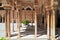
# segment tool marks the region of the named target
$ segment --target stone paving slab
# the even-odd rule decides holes
[[[33,38],[29,38],[25,39],[26,38],[22,39],[5,39],[8,40],[49,40],[45,38],[36,38],[38,39]]]

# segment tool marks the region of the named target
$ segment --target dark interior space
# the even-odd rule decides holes
[[[60,28],[60,18],[58,16],[57,21],[57,28]]]
[[[59,28],[60,28],[60,17],[59,10],[57,10],[57,23],[56,27]]]
[[[0,3],[0,6],[2,6],[2,3]]]
[[[0,7],[0,10],[4,10],[4,8],[2,7]]]
[[[2,17],[0,15],[0,23],[2,23]]]

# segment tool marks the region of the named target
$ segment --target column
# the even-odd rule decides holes
[[[12,12],[12,32],[14,32],[14,10],[12,10],[13,14]]]
[[[8,32],[8,37],[10,37],[10,10],[8,8],[7,20]]]
[[[46,14],[47,18],[47,37],[48,39],[47,40],[51,39],[50,38],[50,17],[49,10],[47,10],[47,16]]]
[[[10,37],[10,9],[8,9],[7,14],[7,25],[8,37]]]
[[[12,7],[11,13],[11,17],[12,21],[11,19],[12,23],[12,32],[14,32],[14,11]]]
[[[7,11],[6,9],[5,18],[5,22],[6,26],[5,24],[6,28],[6,37],[8,37],[8,32],[7,28],[8,30],[7,25]]]
[[[8,9],[6,9],[5,19],[6,29],[6,37],[10,37],[10,13]]]
[[[35,11],[35,38],[37,38],[37,13]]]
[[[54,0],[51,0],[51,8],[52,12],[51,17],[51,40],[56,40],[55,37],[55,11],[53,6],[54,4]]]
[[[11,12],[12,20],[12,32],[14,32],[14,0],[12,0],[11,6],[12,4],[12,11],[11,9],[12,14]]]
[[[19,11],[17,11],[17,21],[18,33],[18,39],[20,36],[20,21],[21,23]]]
[[[56,40],[55,37],[55,12],[56,11],[52,10],[51,19],[51,40]]]

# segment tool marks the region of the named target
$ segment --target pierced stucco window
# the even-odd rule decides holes
[[[29,10],[29,11],[33,10],[34,12],[35,9],[29,6],[25,7],[23,7],[22,10]]]
[[[28,7],[28,8],[25,9],[27,10],[32,10],[32,9]]]
[[[24,9],[27,10],[33,10],[33,8],[29,6],[28,6]]]
[[[28,8],[30,7],[26,8],[26,10],[33,10],[34,11],[36,9],[32,8]]]
[[[25,10],[23,7],[22,10]]]
[[[32,10],[32,9],[28,7],[29,8],[22,8],[22,10]]]

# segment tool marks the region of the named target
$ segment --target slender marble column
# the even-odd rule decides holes
[[[35,38],[37,38],[37,13],[35,11]]]
[[[8,30],[7,25],[7,9],[5,15],[5,20],[6,32],[6,37],[8,37],[8,33],[7,28]]]
[[[6,37],[10,37],[11,36],[10,31],[10,10],[8,9],[6,9],[5,19],[6,29]]]
[[[21,23],[20,19],[19,10],[17,13],[18,17],[17,15],[17,21],[18,33],[18,37],[20,37],[20,21]]]
[[[47,35],[48,39],[50,39],[49,34],[49,26],[50,28],[49,22],[50,18],[49,20],[49,11],[47,11]]]
[[[14,32],[14,8],[12,6],[11,13],[11,19],[10,17],[12,24],[12,32]]]
[[[56,40],[55,37],[55,12],[56,11],[52,10],[51,21],[51,40]]]
[[[51,34],[51,40],[56,40],[55,37],[55,11],[53,6],[54,4],[54,0],[51,0],[51,7],[52,13],[51,22],[52,20],[51,24],[52,22],[51,27],[51,31],[52,29]]]

